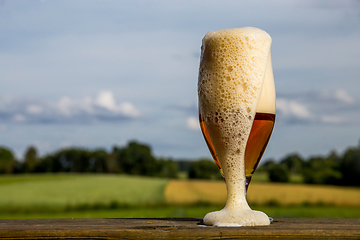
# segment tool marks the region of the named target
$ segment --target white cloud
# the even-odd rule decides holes
[[[133,117],[139,117],[141,115],[137,109],[130,103],[129,102],[125,102],[121,104],[116,108],[117,110],[125,115]]]
[[[200,130],[199,122],[197,118],[195,117],[190,117],[188,118],[187,119],[187,128],[191,130],[196,131]]]
[[[58,105],[57,103],[58,108],[62,114],[70,116],[71,114],[71,109],[70,111],[71,106],[73,103],[71,99],[67,97],[63,97],[58,103]]]
[[[32,104],[28,105],[26,109],[27,113],[32,114],[40,114],[43,110],[44,109],[40,106],[35,104]]]
[[[335,92],[335,98],[340,101],[345,103],[349,103],[350,104],[354,102],[354,100],[347,94],[345,90],[340,89]]]
[[[280,112],[284,117],[289,118],[294,118],[304,120],[310,119],[312,117],[310,112],[306,106],[297,102],[293,100],[289,101],[285,99],[277,99],[276,103],[278,112]]]
[[[96,100],[96,104],[99,106],[104,108],[112,112],[124,114],[124,115],[132,117],[136,117],[140,116],[140,114],[138,110],[129,102],[125,102],[118,105],[116,104],[115,99],[112,92],[110,91],[101,91]]]
[[[124,102],[117,104],[111,91],[101,91],[97,98],[86,97],[82,99],[76,99],[68,97],[62,97],[58,102],[52,103],[41,101],[34,99],[10,98],[0,98],[0,120],[4,121],[22,123],[82,123],[86,123],[98,121],[121,121],[127,119],[132,119],[140,117],[141,115],[138,109],[131,102]]]
[[[114,111],[116,109],[116,105],[115,100],[111,91],[101,91],[96,100],[96,103],[100,106],[105,108],[111,111]]]
[[[278,120],[285,122],[287,124],[301,124],[305,123],[318,124],[320,123],[336,125],[343,125],[347,123],[356,123],[358,118],[353,116],[358,115],[359,109],[359,105],[358,100],[349,95],[348,92],[342,89],[336,89],[338,90],[330,91],[322,90],[288,94],[278,94],[280,95],[277,100],[277,106]]]

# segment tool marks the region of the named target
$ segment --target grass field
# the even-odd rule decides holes
[[[221,181],[202,181],[172,180],[121,175],[43,174],[45,175],[30,175],[0,176],[0,219],[27,218],[133,218],[162,217],[203,217],[207,212],[223,209],[226,199],[226,193],[225,184]],[[323,186],[311,186],[300,184],[271,184],[259,179],[251,183],[248,196],[250,205],[253,209],[265,211],[271,217],[327,217],[360,218],[360,188],[350,188]]]
[[[27,208],[48,206],[49,207],[65,207],[77,206],[87,204],[91,205],[98,204],[109,204],[113,202],[117,202],[123,204],[151,204],[162,203],[165,201],[163,193],[165,187],[168,182],[168,179],[163,179],[140,177],[136,177],[121,175],[105,175],[57,174],[45,174],[43,175],[24,175],[4,176],[0,177],[0,209],[4,209],[4,207],[23,207]]]

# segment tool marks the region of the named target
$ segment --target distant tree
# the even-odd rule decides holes
[[[303,175],[305,183],[316,184],[332,184],[334,185],[339,184],[343,174],[339,170],[339,161],[333,158],[323,157],[318,157],[313,157],[306,161],[304,165]]]
[[[96,150],[89,152],[89,158],[90,156],[89,163],[90,172],[100,173],[104,173],[108,172],[107,166],[108,154],[105,150],[99,149],[97,150]]]
[[[269,178],[271,182],[289,182],[290,177],[289,172],[289,170],[285,164],[276,164],[269,168],[268,170]]]
[[[117,173],[122,172],[121,166],[120,165],[118,161],[118,157],[119,149],[117,146],[114,146],[110,154],[108,154],[106,161],[106,168],[108,173]]]
[[[90,155],[91,155],[89,151],[83,149],[69,148],[71,149],[66,149],[62,150],[57,154],[58,160],[59,161],[60,161],[61,166],[65,171],[82,173],[83,172],[91,172],[90,159]]]
[[[296,154],[291,154],[286,156],[286,157],[281,160],[280,159],[280,164],[282,164],[286,165],[291,174],[298,174],[302,173],[302,172],[304,161],[300,155],[295,153]]]
[[[181,172],[189,172],[190,169],[194,161],[192,160],[184,160],[180,159],[182,160],[177,160],[176,162],[178,166],[178,170]]]
[[[157,162],[157,168],[158,174],[157,172],[156,176],[168,178],[177,178],[178,176],[178,165],[173,160],[169,159],[168,160],[162,159],[158,159]]]
[[[339,163],[341,160],[340,156],[338,154],[335,150],[332,150],[327,157],[327,158],[333,162]]]
[[[0,146],[0,174],[5,174],[3,173],[9,174],[14,173],[15,168],[17,164],[17,162],[12,152],[9,148],[2,146]]]
[[[38,162],[37,149],[33,146],[29,146],[25,152],[24,157],[24,172],[31,172],[35,171],[36,165]]]
[[[34,169],[34,172],[38,173],[51,172],[52,172],[49,165],[50,165],[51,161],[51,156],[49,155],[45,155],[47,156],[39,157],[39,158],[37,163]]]
[[[37,172],[91,172],[90,160],[91,158],[91,152],[87,150],[83,149],[73,148],[63,149],[59,151],[52,154],[49,154],[40,159],[36,165],[35,170]]]
[[[264,172],[268,172],[275,164],[276,166],[275,160],[273,159],[268,159],[263,162],[265,163],[260,163],[260,164],[256,171],[260,172],[260,171]]]
[[[190,169],[188,174],[189,178],[208,179],[222,179],[222,177],[217,166],[216,165],[212,160],[206,159],[200,159],[200,160],[193,162]]]
[[[66,162],[61,160],[59,153],[55,153],[53,154],[49,154],[39,159],[38,164],[37,163],[34,171],[37,172],[55,172],[53,173],[62,172],[69,172],[70,168],[69,169],[69,164]]]
[[[354,147],[346,150],[341,160],[340,167],[342,174],[342,179],[341,183],[344,185],[353,186],[360,186],[360,147]]]
[[[92,151],[84,149],[76,148],[63,149],[54,153],[45,156],[38,160],[34,172],[74,172],[117,173],[124,173],[138,175],[169,177],[173,178],[177,177],[177,164],[170,160],[157,160],[152,154],[149,146],[133,141],[123,148],[113,147],[111,154],[102,149],[97,149]],[[32,159],[31,156],[34,156],[34,150],[29,150],[27,155],[28,159]]]
[[[136,175],[140,175],[153,176],[157,173],[156,164],[156,159],[152,155],[150,147],[144,144],[141,144],[135,141],[131,141],[133,142],[129,142],[128,146],[124,148],[118,150],[118,163],[124,173]]]

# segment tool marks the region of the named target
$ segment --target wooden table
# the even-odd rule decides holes
[[[153,219],[150,218],[146,219],[47,219],[25,220],[0,220],[0,239],[110,239],[274,239],[360,239],[360,219],[297,219],[293,218],[289,219],[284,218],[274,219],[273,223],[269,226],[261,227],[213,227],[205,226],[201,223],[201,219],[193,218],[179,218]]]

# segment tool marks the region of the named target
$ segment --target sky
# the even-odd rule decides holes
[[[277,98],[277,117],[274,131],[263,158],[278,160],[291,153],[298,153],[304,157],[329,154],[333,149],[341,155],[346,148],[360,144],[360,0],[255,0],[251,1],[209,0],[138,0],[134,1],[98,0],[0,0],[0,145],[12,149],[18,158],[22,158],[28,146],[35,145],[41,156],[66,147],[101,148],[111,150],[113,146],[124,146],[130,141],[134,140],[150,145],[155,156],[178,159],[196,159],[204,157],[211,157],[199,128],[197,106],[197,82],[201,42],[203,37],[208,31],[249,26],[258,27],[268,32],[272,38],[272,59]]]

